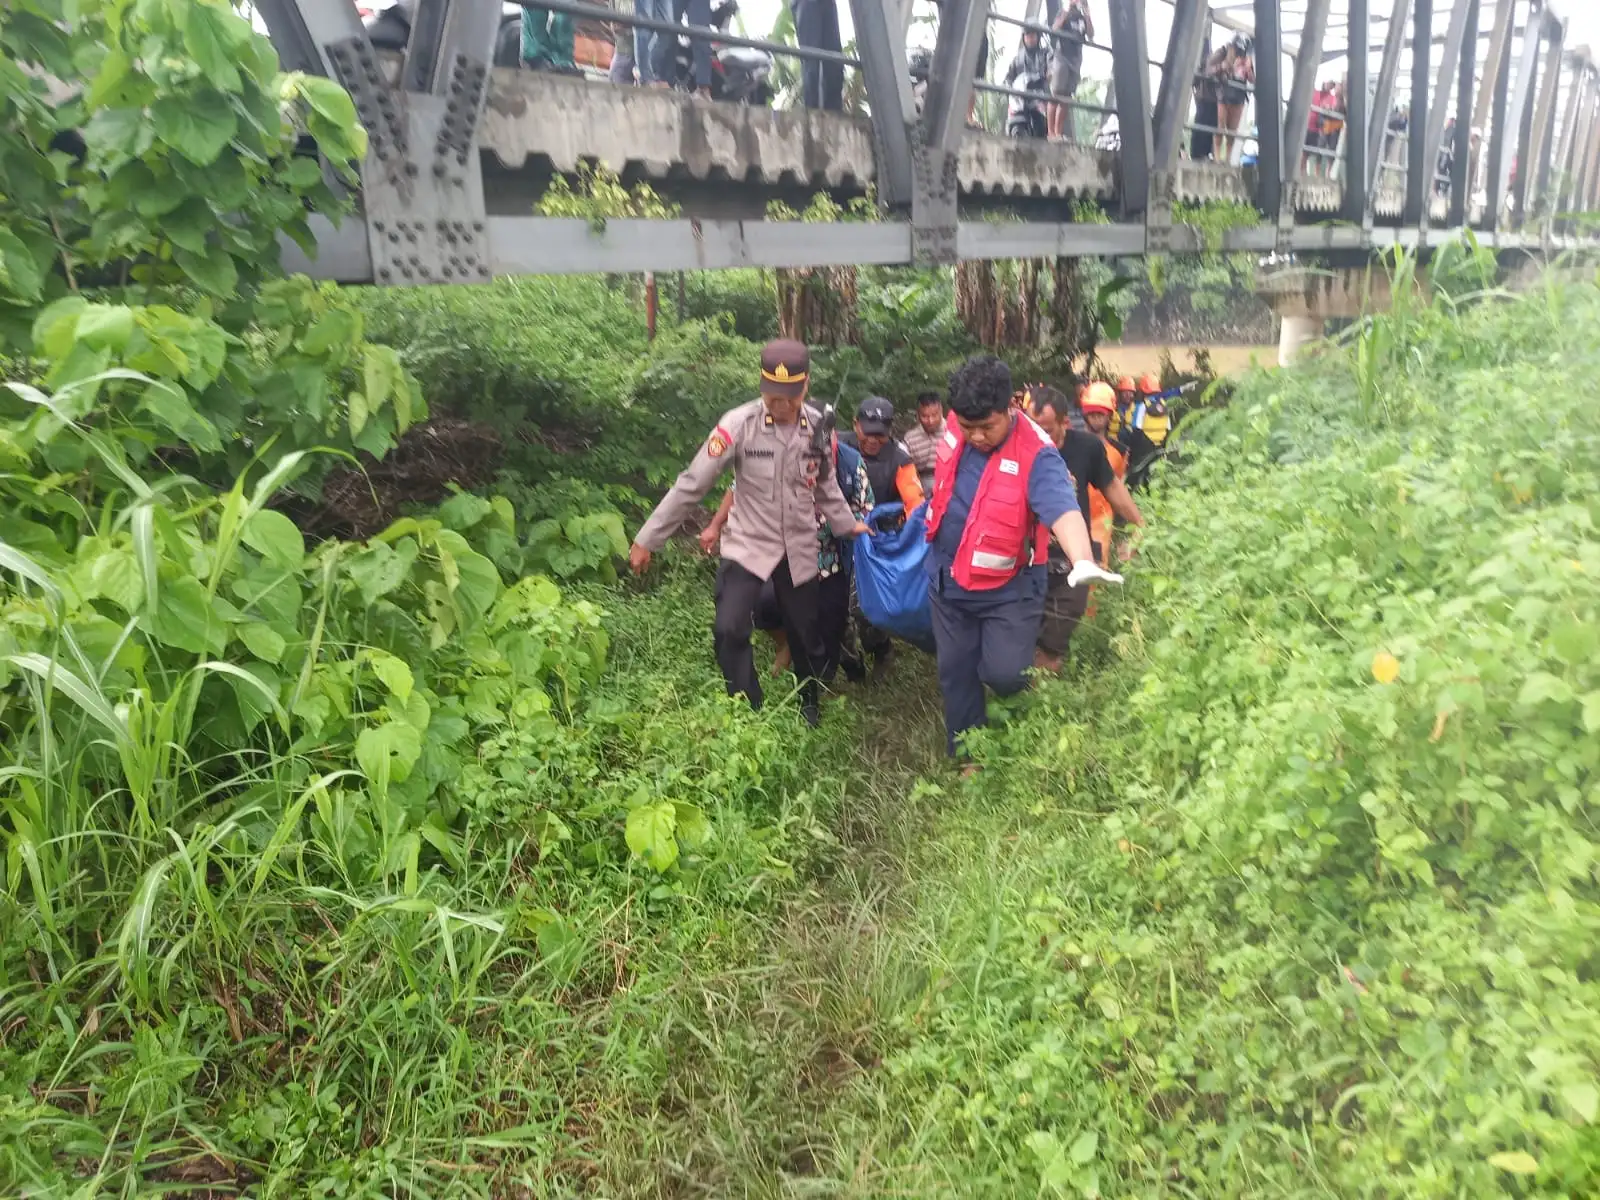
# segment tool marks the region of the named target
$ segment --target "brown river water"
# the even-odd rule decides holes
[[[1190,367],[1192,347],[1180,346],[1106,344],[1099,347],[1098,355],[1112,373],[1138,376],[1146,372],[1159,372],[1161,353],[1170,349],[1173,360],[1181,370]],[[1278,346],[1212,345],[1198,348],[1210,351],[1213,370],[1220,376],[1241,372],[1254,364],[1270,368],[1278,366]]]

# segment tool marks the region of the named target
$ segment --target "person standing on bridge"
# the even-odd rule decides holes
[[[869,532],[847,503],[833,467],[829,434],[818,411],[805,403],[809,385],[809,353],[802,343],[781,339],[768,343],[761,356],[760,397],[723,415],[695,457],[638,532],[630,551],[630,568],[638,575],[731,464],[739,493],[722,536],[722,563],[717,576],[714,648],[730,695],[743,695],[759,710],[763,697],[751,646],[755,610],[765,580],[772,579],[800,687],[801,712],[811,726],[819,722],[818,678],[828,657],[819,609],[817,513],[822,513],[835,536],[852,537]]]
[[[1255,81],[1255,70],[1250,38],[1239,33],[1224,50],[1224,56],[1219,82],[1218,125],[1223,132],[1217,136],[1216,159],[1226,165],[1231,165],[1233,149],[1239,140],[1237,135],[1246,105]]]
[[[640,86],[663,90],[670,86],[669,70],[675,61],[676,45],[672,36],[662,32],[635,26],[633,34],[633,56],[636,63]],[[671,0],[634,0],[634,9],[636,17],[663,22],[674,21]]]
[[[797,43],[802,47],[839,53],[842,47],[836,0],[791,0]],[[841,112],[843,105],[843,66],[838,63],[804,59],[801,66],[803,101],[806,108]]]
[[[1084,44],[1095,36],[1087,0],[1070,0],[1051,20],[1052,37],[1049,81],[1051,94],[1059,99],[1051,106],[1048,118],[1050,141],[1076,141],[1075,111],[1071,102],[1079,88]]]
[[[523,5],[521,16],[521,57],[525,66],[534,70],[547,70],[565,74],[577,74],[578,70],[575,63],[575,34],[573,21],[570,16],[532,5]]]
[[[1096,580],[1122,581],[1095,563],[1092,544],[1064,460],[1045,432],[1024,412],[1012,407],[1012,376],[1004,363],[989,354],[970,357],[950,378],[949,401],[952,412],[940,441],[928,522],[930,602],[949,753],[955,756],[965,731],[985,724],[985,685],[1006,696],[1024,689],[1034,657],[1047,588],[1046,565],[1051,537],[1066,551],[1070,587]]]

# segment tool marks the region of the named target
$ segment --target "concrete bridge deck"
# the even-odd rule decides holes
[[[863,193],[877,181],[872,125],[867,119],[814,110],[774,110],[700,99],[685,93],[615,86],[574,76],[502,68],[493,70],[479,130],[479,146],[507,173],[535,170],[571,175],[585,162],[596,162],[622,176],[666,183],[677,181],[745,183],[773,188]],[[968,201],[1089,200],[1110,207],[1119,197],[1118,154],[1114,151],[971,131],[960,143],[957,171],[959,191]],[[1252,203],[1254,170],[1184,159],[1177,166],[1175,199],[1194,203],[1219,200]],[[1297,208],[1305,214],[1332,214],[1340,209],[1344,190],[1338,180],[1302,180],[1297,193]],[[515,201],[498,204],[492,190],[486,197],[491,213],[521,212],[534,189],[509,186]],[[1403,197],[1400,188],[1384,188],[1376,204],[1379,216],[1398,215]],[[715,207],[718,216],[738,209],[737,196]],[[760,208],[759,195],[745,208]]]

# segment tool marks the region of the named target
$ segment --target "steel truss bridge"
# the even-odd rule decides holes
[[[973,259],[1130,256],[1204,250],[1198,230],[1173,219],[1177,203],[1227,197],[1253,204],[1261,222],[1226,232],[1222,249],[1356,262],[1388,247],[1433,248],[1468,226],[1495,252],[1544,256],[1589,243],[1582,214],[1600,209],[1600,75],[1588,53],[1565,46],[1566,25],[1538,0],[1341,0],[1110,0],[1109,56],[1119,149],[1008,139],[967,127],[974,91],[1030,95],[973,79],[990,22],[1021,23],[990,13],[988,0],[943,0],[930,78],[919,104],[906,67],[911,0],[850,0],[858,57],[783,46],[782,52],[861,73],[871,118],[812,111],[779,112],[490,65],[502,7],[496,0],[415,0],[411,37],[403,55],[387,58],[370,43],[352,0],[256,0],[284,66],[337,79],[351,94],[370,137],[355,214],[336,227],[319,218],[317,259],[291,264],[325,279],[394,285],[487,281],[492,275],[948,263]],[[533,216],[529,163],[559,172],[591,158],[660,178],[700,178],[717,203],[698,218],[590,221]],[[1255,42],[1256,165],[1246,168],[1182,157],[1192,123],[1192,88],[1208,38],[1248,30]],[[815,190],[875,187],[884,221],[810,223],[759,218],[772,184]],[[1348,73],[1345,133],[1333,151],[1306,146],[1316,84],[1341,57]],[[624,26],[650,23],[578,0],[550,0],[542,7]],[[1092,197],[1113,217],[1109,224],[1070,221],[1070,201]],[[1409,119],[1404,134],[1390,128],[1402,73],[1409,78]],[[1149,46],[1150,13],[1164,9],[1165,47]],[[981,219],[983,206],[1007,205],[1022,219]],[[1453,149],[1448,175],[1436,173],[1448,135]]]

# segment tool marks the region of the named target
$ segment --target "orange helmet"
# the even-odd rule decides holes
[[[1163,391],[1157,375],[1147,373],[1138,380],[1138,390],[1144,394],[1155,394]]]
[[[1080,403],[1084,412],[1097,411],[1111,413],[1116,411],[1116,396],[1110,385],[1102,381],[1096,381],[1089,384],[1082,396]]]
[[[1118,380],[1115,386],[1115,390],[1119,392],[1132,392],[1136,390],[1136,385],[1132,376],[1126,375]]]

